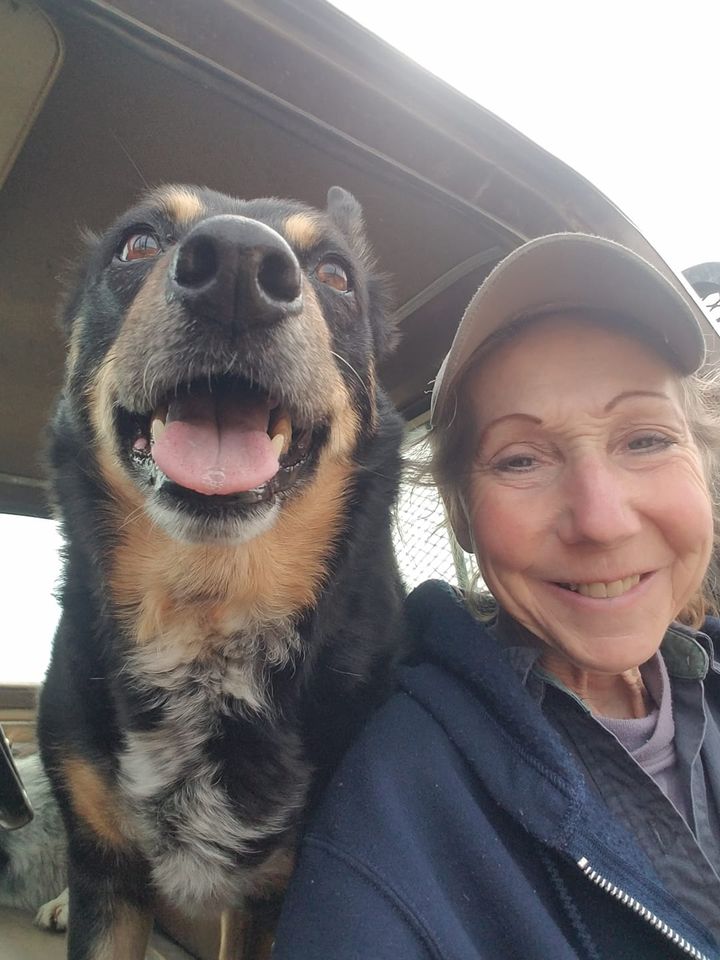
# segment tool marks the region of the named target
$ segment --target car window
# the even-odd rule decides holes
[[[0,581],[2,588],[4,631],[0,669],[0,685],[38,683],[42,681],[49,661],[52,639],[61,613],[55,596],[61,571],[61,539],[57,523],[51,520],[0,513],[0,536],[3,546],[0,562]],[[402,484],[394,522],[394,543],[402,577],[408,591],[426,579],[437,578],[459,586],[467,585],[474,572],[472,560],[459,547],[449,527],[439,494],[434,486],[417,484],[408,471]],[[405,448],[405,457],[417,462],[427,458],[427,446],[421,442],[428,427],[423,423],[408,432]]]
[[[0,552],[0,577],[3,614],[3,635],[0,658],[0,685],[37,683],[42,680],[48,664],[52,640],[60,614],[59,607],[54,595],[60,572],[60,552],[61,540],[56,522],[49,520],[0,513],[0,538],[3,548]]]

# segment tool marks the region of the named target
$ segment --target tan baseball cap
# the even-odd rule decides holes
[[[619,243],[601,237],[577,233],[560,233],[534,239],[517,248],[493,269],[469,303],[435,381],[431,401],[431,419],[434,424],[440,423],[452,392],[476,351],[492,334],[516,320],[545,312],[591,309],[621,315],[640,335],[644,330],[653,342],[665,347],[668,357],[682,374],[692,373],[702,365],[705,357],[704,330],[712,330],[702,307],[689,290],[676,286],[648,261]]]

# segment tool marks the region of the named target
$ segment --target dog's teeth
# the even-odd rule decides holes
[[[286,437],[281,433],[276,433],[271,439],[272,446],[278,458],[280,458],[286,450]],[[289,443],[287,447],[289,450]]]
[[[155,416],[151,423],[151,433],[152,441],[154,442],[158,441],[166,428],[165,421],[158,416]]]
[[[274,422],[271,427],[272,432],[271,441],[279,457],[288,452],[291,444],[292,432],[292,424],[288,414],[283,412]]]

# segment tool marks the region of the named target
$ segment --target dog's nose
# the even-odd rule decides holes
[[[205,220],[196,225],[178,246],[170,271],[170,294],[192,310],[196,317],[239,328],[261,324],[276,323],[302,310],[301,270],[294,253],[283,237],[264,223],[239,216],[219,215]]]

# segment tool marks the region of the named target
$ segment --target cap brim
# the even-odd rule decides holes
[[[461,321],[449,352],[436,379],[431,402],[431,418],[436,422],[445,407],[451,387],[456,383],[477,350],[491,335],[519,318],[547,312],[575,310],[600,310],[627,319],[629,327],[661,347],[680,373],[688,374],[701,367],[705,356],[702,309],[687,291],[686,297],[661,273],[643,258],[616,242],[599,237],[574,232],[540,237],[517,248],[494,268],[470,302]]]

